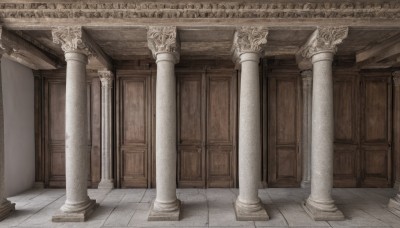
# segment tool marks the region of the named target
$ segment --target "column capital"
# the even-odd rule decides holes
[[[175,58],[175,63],[179,63],[180,49],[180,45],[179,38],[177,34],[177,30],[175,26],[149,26],[148,29],[147,34],[148,46],[152,53],[154,59],[157,59],[157,54],[164,53],[168,53],[172,54]]]
[[[98,73],[100,78],[101,84],[103,88],[112,88],[112,84],[114,77],[114,76],[113,72],[106,70],[105,70],[98,71]]]
[[[305,71],[301,71],[301,77],[303,82],[303,86],[310,86],[312,85],[312,81],[313,71],[311,70],[303,70]]]
[[[235,63],[239,59],[240,55],[244,53],[256,53],[261,56],[265,49],[267,43],[268,29],[265,27],[240,27],[236,29],[234,36],[232,48],[233,60]]]
[[[52,34],[53,42],[57,44],[61,44],[61,46],[62,50],[66,53],[72,52],[76,52],[81,53],[87,56],[92,55],[95,53],[87,43],[86,44],[85,37],[85,33],[81,26],[68,26],[66,27],[57,27],[52,29]]]
[[[394,85],[396,86],[400,86],[400,70],[392,72],[393,80]]]
[[[348,35],[348,27],[318,27],[310,37],[306,43],[301,47],[299,51],[303,57],[307,58],[311,58],[313,55],[324,52],[336,53],[337,49],[337,45],[343,42],[343,41]]]

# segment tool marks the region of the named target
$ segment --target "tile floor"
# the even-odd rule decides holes
[[[177,193],[183,204],[182,220],[178,222],[147,222],[147,216],[150,205],[155,196],[155,189],[115,189],[110,192],[94,189],[89,189],[89,195],[100,203],[100,207],[92,214],[86,223],[51,223],[51,216],[57,211],[65,201],[65,191],[61,189],[34,189],[10,198],[11,201],[16,203],[16,211],[8,218],[0,222],[0,227],[128,227],[336,227],[400,227],[400,217],[396,216],[387,210],[387,201],[397,192],[392,189],[333,189],[333,195],[339,207],[344,213],[347,219],[343,221],[327,222],[322,221],[318,222],[311,220],[302,208],[299,203],[309,195],[308,190],[293,188],[272,188],[259,190],[259,195],[266,207],[271,219],[264,222],[236,222],[234,213],[233,203],[238,193],[238,189],[178,189]]]

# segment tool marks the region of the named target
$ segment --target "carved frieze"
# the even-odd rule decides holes
[[[315,54],[322,52],[331,52],[336,53],[337,47],[348,35],[348,27],[318,27],[308,40],[306,44],[299,50],[302,56],[306,58],[311,58]]]
[[[98,73],[100,78],[101,84],[103,88],[112,88],[112,84],[114,76],[112,72],[107,70],[98,71]]]
[[[67,2],[27,3],[14,3],[10,0],[9,3],[0,3],[0,18],[107,18],[370,18],[391,19],[400,18],[400,1],[381,1],[375,0],[367,1],[325,2],[327,1],[314,2],[283,2],[279,1],[273,2],[231,2],[227,1],[221,2],[167,2],[163,1],[147,2],[131,2],[120,0],[120,2],[87,2],[83,1],[75,2]]]
[[[160,53],[170,53],[174,55],[176,59],[176,62],[179,62],[179,54],[180,48],[179,39],[177,35],[177,30],[175,26],[150,26],[148,29],[147,36],[148,42],[148,46],[152,53],[154,58],[156,59],[156,55]]]
[[[93,51],[90,50],[89,46],[85,43],[84,38],[84,32],[81,26],[76,26],[72,27],[58,27],[53,29],[52,32],[53,42],[57,44],[61,44],[61,48],[65,53],[70,52],[80,52],[86,55],[92,55]]]

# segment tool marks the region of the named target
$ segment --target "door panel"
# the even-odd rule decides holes
[[[391,138],[391,131],[389,127],[391,124],[391,80],[387,77],[362,77],[362,88],[361,97],[362,101],[361,130],[361,157],[362,155],[361,184],[364,187],[389,187],[391,184],[391,150],[390,146]]]
[[[359,154],[359,127],[358,109],[359,105],[358,98],[358,74],[344,74],[335,72],[334,77],[334,125],[335,123],[334,133],[334,187],[357,187],[359,180],[360,171],[359,164],[360,157]]]
[[[268,120],[269,124],[268,137],[268,185],[272,187],[297,187],[301,179],[301,157],[298,152],[299,132],[299,93],[298,88],[299,84],[298,75],[285,73],[286,75],[270,75],[268,82]]]
[[[150,85],[150,79],[149,75],[140,75],[133,77],[124,77],[119,79],[119,110],[121,111],[119,114],[119,133],[120,143],[119,147],[120,153],[120,165],[121,187],[148,187],[149,183],[148,161],[148,157],[151,141],[149,133],[151,120],[150,115],[151,100]]]

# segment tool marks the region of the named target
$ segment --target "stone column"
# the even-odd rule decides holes
[[[392,150],[394,155],[396,176],[395,187],[398,191],[397,195],[389,200],[388,209],[400,217],[400,159],[400,71],[394,71],[393,74],[393,139]]]
[[[156,60],[157,66],[156,101],[156,184],[156,198],[151,207],[148,219],[150,221],[164,221],[179,220],[180,216],[180,202],[177,198],[176,193],[176,164],[177,160],[176,129],[176,82],[174,68],[175,64],[179,61],[179,44],[176,27],[154,27],[148,27],[148,46],[152,52],[153,56]]]
[[[89,49],[82,39],[82,29],[79,27],[61,27],[52,30],[53,42],[60,44],[65,54],[65,58],[67,63],[66,76],[66,101],[65,126],[66,130],[65,135],[66,187],[66,200],[59,213],[55,214],[52,218],[52,222],[78,222],[85,221],[87,217],[94,209],[97,205],[95,200],[91,200],[88,196],[87,190],[88,164],[88,143],[87,134],[88,130],[87,117],[87,98],[86,66],[88,61]]]
[[[99,189],[114,189],[114,184],[112,176],[112,149],[111,145],[112,141],[112,128],[112,107],[111,105],[112,93],[113,73],[110,71],[98,71],[101,82],[102,87],[101,102],[102,106],[101,125],[101,142],[102,146],[101,149],[102,153],[101,162],[101,180],[98,186]]]
[[[300,50],[305,58],[311,58],[313,66],[313,80],[312,111],[311,168],[311,194],[303,206],[307,213],[315,220],[343,220],[344,216],[335,205],[331,195],[333,183],[333,154],[334,124],[333,101],[333,89],[332,66],[333,57],[338,45],[347,37],[348,31],[348,27],[319,27],[312,35],[305,46]]]
[[[306,70],[301,72],[303,88],[303,108],[302,143],[303,165],[303,173],[301,185],[302,188],[310,188],[311,182],[311,123],[312,119],[311,117],[312,105],[311,107],[312,101],[312,70]]]
[[[7,200],[5,196],[5,185],[4,180],[5,182],[4,157],[5,157],[4,150],[4,125],[3,104],[2,87],[1,66],[1,59],[2,57],[0,53],[0,221],[4,219],[9,216],[9,214],[15,210],[15,204]]]
[[[261,27],[242,27],[237,29],[234,38],[233,49],[234,61],[240,63],[241,67],[240,97],[239,136],[239,194],[235,204],[236,220],[243,221],[268,220],[269,216],[264,208],[258,195],[258,189],[261,178],[261,138],[260,105],[260,93],[259,60],[264,53],[264,49],[267,42],[268,29]]]

